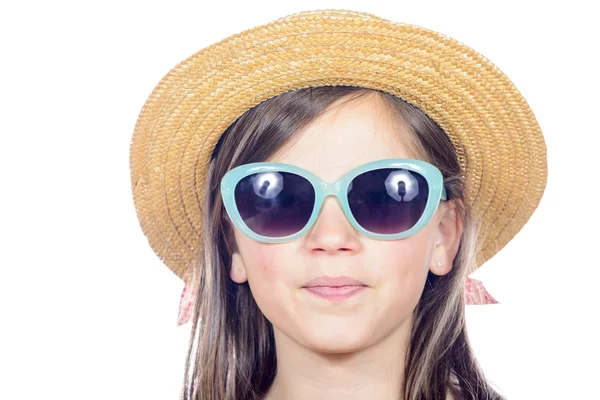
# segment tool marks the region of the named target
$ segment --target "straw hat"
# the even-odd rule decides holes
[[[185,282],[190,278],[187,274],[194,252],[202,242],[201,204],[204,197],[208,162],[220,135],[243,113],[258,104],[281,93],[308,86],[337,85],[361,86],[391,93],[420,108],[445,130],[456,150],[466,181],[467,203],[488,230],[479,257],[478,267],[498,252],[519,232],[538,206],[546,185],[547,173],[546,147],[541,130],[532,111],[513,83],[491,62],[469,47],[440,33],[417,26],[387,20],[368,13],[345,10],[316,10],[296,13],[233,35],[199,51],[177,65],[163,77],[148,98],[141,111],[134,131],[130,149],[131,182],[134,201],[140,225],[152,248],[164,263]]]

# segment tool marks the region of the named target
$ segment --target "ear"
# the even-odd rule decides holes
[[[232,254],[232,261],[230,271],[230,278],[235,282],[240,284],[247,281],[247,275],[245,266],[242,257],[237,251]]]
[[[436,231],[436,241],[430,261],[430,270],[433,274],[441,276],[447,274],[451,270],[453,261],[457,253],[459,247],[463,229],[461,220],[459,218],[455,203],[451,201],[447,201],[442,203],[439,209],[441,216],[438,220]]]

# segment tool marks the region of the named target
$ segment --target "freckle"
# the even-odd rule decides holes
[[[259,260],[259,262],[258,264],[260,272],[264,274],[265,273],[269,272],[270,268],[270,262],[271,262],[266,254],[262,254]]]

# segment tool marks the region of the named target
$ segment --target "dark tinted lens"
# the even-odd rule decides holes
[[[242,179],[235,187],[235,201],[242,219],[251,230],[258,234],[269,237],[281,237],[290,235],[298,232],[306,225],[313,210],[315,199],[314,188],[308,180],[296,174],[285,172],[264,172],[250,175]]]
[[[367,172],[358,176],[352,181],[348,195],[348,199],[351,212],[359,224],[368,231],[380,234],[394,234],[406,231],[415,225],[423,213],[427,202],[429,191],[426,179],[419,173],[404,169],[395,168],[391,169],[381,169]]]

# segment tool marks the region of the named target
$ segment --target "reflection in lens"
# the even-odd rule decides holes
[[[375,170],[366,172],[354,178],[352,182],[352,188],[348,194],[349,207],[354,217],[361,226],[368,231],[380,234],[394,234],[406,231],[413,227],[418,221],[423,213],[428,199],[429,191],[426,179],[417,172],[399,168],[388,168]]]
[[[250,175],[239,181],[235,188],[235,201],[241,217],[250,230],[263,236],[276,238],[290,235],[298,232],[306,225],[313,210],[315,199],[315,192],[311,183],[304,178],[293,173],[272,171]]]

